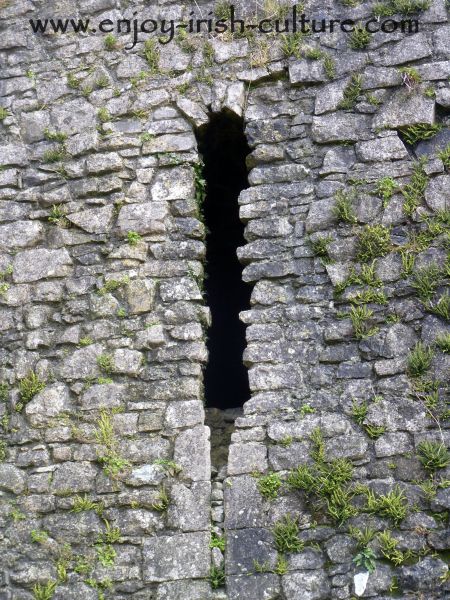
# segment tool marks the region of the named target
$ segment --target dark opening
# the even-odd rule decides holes
[[[212,324],[209,330],[207,343],[209,358],[204,375],[206,406],[225,409],[242,406],[250,395],[247,371],[243,364],[242,357],[245,346],[245,326],[239,319],[239,312],[249,308],[251,289],[242,279],[242,269],[236,254],[236,249],[244,244],[244,227],[239,218],[238,194],[248,186],[246,158],[250,150],[243,132],[243,120],[230,111],[223,111],[219,113],[210,113],[210,122],[197,131],[198,148],[204,163],[204,174],[207,184],[207,192],[204,204],[204,219],[207,230],[206,241],[205,288],[207,303],[211,310]]]

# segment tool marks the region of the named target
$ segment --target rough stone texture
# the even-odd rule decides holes
[[[386,600],[396,576],[399,596],[446,600],[450,593],[447,566],[449,493],[443,484],[430,499],[418,483],[431,482],[417,455],[423,440],[449,442],[446,390],[450,359],[435,340],[449,331],[445,308],[448,273],[445,211],[449,208],[449,168],[438,155],[449,145],[449,26],[445,0],[432,0],[429,10],[419,13],[421,32],[413,35],[376,33],[366,49],[352,50],[347,33],[313,34],[301,41],[279,36],[177,35],[171,44],[157,44],[159,67],[150,69],[144,55],[144,37],[129,51],[125,34],[111,50],[101,34],[31,34],[29,18],[43,18],[42,3],[0,2],[1,57],[0,264],[0,553],[0,599],[32,600],[34,587],[56,581],[55,600],[117,600],[348,600],[355,596],[356,546],[348,526],[391,531],[401,550],[412,549],[418,558],[398,568],[384,560],[377,540],[370,541],[377,567],[370,575],[362,597]],[[239,197],[246,242],[237,252],[252,288],[251,307],[240,314],[248,336],[245,357],[252,395],[242,410],[214,416],[202,404],[202,368],[207,358],[205,342],[210,317],[200,283],[205,270],[205,228],[197,202],[195,129],[207,123],[209,110],[241,114],[251,153],[247,158],[249,186]],[[408,501],[408,515],[399,523],[366,511],[364,493],[349,500],[359,513],[340,523],[327,514],[327,501],[288,486],[289,471],[313,462],[311,436],[320,428],[327,460],[351,461],[354,475],[344,488],[352,494],[358,482],[384,495],[399,485]],[[52,7],[57,19],[82,14],[117,21],[149,6],[140,0],[67,0]],[[304,550],[285,553],[285,564],[275,548],[274,526],[287,515],[296,520]],[[160,0],[154,16],[190,19],[215,10],[213,4]],[[367,225],[388,225],[390,246],[362,265],[357,257],[371,245],[357,241]],[[364,19],[373,11],[369,2],[352,7],[315,0],[306,7],[311,14]],[[413,211],[404,210],[405,192],[418,157],[427,158],[425,183]],[[411,377],[408,356],[419,340],[433,349],[433,357],[422,379]],[[441,132],[408,148],[403,132],[410,124],[441,124]],[[442,270],[425,300],[418,295],[419,268],[435,263]],[[353,75],[361,75],[361,88],[351,107],[341,108]],[[341,221],[335,210],[338,194],[348,199],[356,217]],[[226,587],[212,588],[209,579],[211,565],[225,577]],[[415,68],[423,81],[412,86],[399,68]],[[211,528],[226,539],[225,553],[211,545]],[[238,2],[235,11],[253,18],[254,3]],[[67,581],[57,580],[56,561],[66,559]],[[393,196],[383,196],[379,179],[392,178]],[[450,478],[447,466],[433,474],[435,485]],[[258,16],[277,9],[276,3],[258,3]],[[32,375],[46,386],[27,394]]]

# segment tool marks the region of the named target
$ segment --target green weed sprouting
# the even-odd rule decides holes
[[[419,377],[425,374],[428,369],[430,368],[434,353],[431,347],[425,345],[419,341],[410,353],[408,357],[408,363],[407,370],[409,375],[413,377]]]
[[[310,455],[314,462],[314,465],[300,465],[289,473],[287,483],[291,489],[303,490],[308,495],[317,498],[326,509],[327,513],[335,523],[341,524],[359,511],[350,503],[355,493],[348,485],[352,478],[353,468],[351,462],[346,459],[336,459],[326,463],[325,446],[320,429],[315,429],[311,435],[312,449]]]
[[[46,387],[46,383],[42,380],[39,377],[34,371],[30,371],[27,376],[19,381],[19,393],[20,401],[16,405],[16,409],[19,413],[25,405],[32,400],[32,398]]]
[[[378,2],[373,5],[373,15],[376,17],[388,17],[397,14],[405,16],[409,16],[428,9],[430,6],[430,0],[387,0],[382,2]]]
[[[383,207],[387,206],[389,202],[397,188],[397,185],[394,179],[391,177],[386,176],[378,180],[376,184],[376,194],[382,199],[383,203]]]
[[[420,141],[429,139],[434,136],[442,129],[442,125],[438,124],[429,125],[431,124],[422,123],[422,124],[413,125],[406,128],[401,132],[405,140],[409,145],[413,145]]]
[[[351,224],[357,224],[357,219],[353,209],[352,202],[354,198],[354,194],[351,192],[346,192],[343,190],[338,190],[335,194],[335,203],[333,208],[333,212],[340,222],[341,221]]]
[[[450,453],[442,442],[428,441],[423,441],[418,446],[418,457],[424,468],[428,471],[434,472],[435,470],[446,468],[450,463]]]
[[[353,326],[354,334],[357,339],[363,339],[375,335],[379,330],[377,326],[370,326],[370,321],[373,316],[373,311],[363,304],[362,306],[352,306],[350,313],[350,318]]]
[[[362,262],[368,262],[378,257],[384,257],[389,253],[391,246],[389,227],[379,224],[374,225],[366,225],[358,235],[357,239],[356,254],[358,260]]]
[[[395,526],[398,526],[401,521],[406,517],[408,510],[408,505],[406,497],[403,490],[398,486],[397,486],[387,494],[383,495],[383,494],[378,495],[370,489],[365,490],[366,495],[367,505],[365,509],[370,513],[377,514],[382,517],[386,517],[391,519]]]
[[[353,559],[353,561],[358,567],[362,567],[370,573],[374,572],[376,568],[375,559],[375,553],[371,548],[365,547],[360,550]]]
[[[377,536],[383,556],[397,567],[401,565],[413,555],[409,550],[405,552],[400,551],[397,547],[399,542],[394,538],[392,536],[391,532],[387,530],[382,531]]]
[[[257,483],[258,489],[261,495],[268,500],[272,500],[276,498],[281,487],[282,483],[280,476],[276,473],[270,473],[263,476],[258,476]]]
[[[411,285],[417,292],[420,299],[425,302],[431,299],[436,289],[440,284],[442,280],[442,271],[435,262],[416,271],[413,278]]]
[[[33,593],[35,600],[50,600],[53,596],[57,586],[57,582],[50,580],[46,582],[48,583],[42,584],[38,583],[34,585],[33,589]]]
[[[405,186],[402,190],[402,193],[405,199],[403,205],[403,211],[407,216],[411,217],[417,208],[420,206],[424,199],[425,190],[428,183],[428,178],[424,170],[425,160],[421,159],[414,164],[413,168],[413,172],[410,183]]]
[[[326,236],[319,236],[313,240],[311,238],[309,241],[314,254],[319,257],[321,257],[324,263],[329,263],[331,260],[328,252],[328,248],[329,244],[333,241],[333,237],[330,235]]]
[[[276,522],[273,531],[275,546],[278,552],[283,553],[290,553],[294,552],[296,553],[302,551],[304,547],[304,542],[298,538],[299,533],[298,520],[286,514],[283,518]]]
[[[156,500],[152,504],[152,508],[158,512],[166,512],[170,504],[170,499],[167,492],[166,488],[163,486],[161,486]]]
[[[358,74],[353,74],[349,83],[344,90],[343,96],[343,100],[339,103],[338,108],[347,110],[352,109],[355,105],[359,96],[360,96],[362,89],[362,75]]]
[[[225,552],[225,538],[212,531],[211,534],[210,548],[219,548],[223,554],[224,550]]]
[[[438,153],[438,156],[442,161],[446,169],[450,169],[450,144],[448,144],[446,148]]]
[[[127,234],[127,241],[130,246],[136,246],[142,239],[141,235],[135,231],[128,231]]]
[[[450,333],[445,333],[441,334],[436,338],[435,343],[436,345],[442,352],[446,354],[450,354]]]
[[[350,40],[349,45],[354,50],[358,50],[365,49],[368,45],[370,41],[371,37],[370,33],[360,24],[355,27],[350,36]]]
[[[210,569],[209,579],[212,589],[217,589],[225,585],[225,572],[224,567],[217,567],[213,564]]]
[[[159,72],[159,50],[157,46],[157,42],[152,38],[148,38],[144,44],[144,56],[146,60],[151,72],[155,74]]]
[[[95,433],[96,440],[100,447],[98,454],[99,461],[103,464],[103,468],[106,475],[114,479],[123,471],[130,466],[130,463],[119,454],[118,447],[118,441],[115,435],[113,424],[111,416],[106,410],[102,410],[99,418],[97,422],[97,426]]]

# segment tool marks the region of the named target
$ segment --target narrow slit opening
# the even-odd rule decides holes
[[[207,344],[209,356],[204,372],[205,402],[207,408],[210,416],[213,420],[211,426],[215,429],[219,428],[228,437],[227,433],[244,403],[249,399],[250,394],[247,370],[243,363],[243,353],[245,349],[245,326],[239,319],[239,313],[250,308],[251,287],[242,280],[242,267],[237,257],[237,248],[245,244],[244,224],[240,221],[238,199],[239,193],[248,186],[246,158],[250,151],[244,132],[243,120],[230,111],[224,110],[218,113],[209,113],[209,123],[196,130],[198,148],[204,163],[203,173],[207,184],[203,213],[206,230],[205,293],[207,303],[211,311],[212,322],[208,332]],[[229,445],[222,440],[222,447]]]

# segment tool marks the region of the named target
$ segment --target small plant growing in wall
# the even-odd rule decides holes
[[[6,119],[9,115],[9,111],[4,107],[0,107],[0,121],[2,121]]]
[[[338,190],[335,195],[335,203],[333,208],[333,212],[336,217],[340,221],[351,224],[357,224],[357,219],[353,209],[352,202],[354,198],[354,194],[350,192],[346,192],[342,190]]]
[[[430,367],[434,354],[432,348],[423,344],[424,343],[418,341],[408,357],[408,367],[407,365],[408,374],[413,377],[419,377],[425,374]]]
[[[19,393],[20,401],[16,405],[16,409],[19,413],[27,403],[31,401],[34,396],[45,388],[46,386],[45,382],[41,380],[37,374],[33,371],[30,371],[27,376],[19,381]]]
[[[402,190],[403,195],[405,199],[403,205],[403,211],[408,216],[412,216],[416,209],[420,206],[424,199],[425,190],[428,182],[428,178],[424,170],[425,160],[421,159],[414,164],[413,168],[413,172],[410,183],[405,186]]]
[[[218,548],[223,553],[225,550],[225,538],[224,538],[213,531],[212,530],[211,535],[210,548]]]
[[[376,184],[376,193],[383,201],[383,207],[387,206],[389,202],[397,188],[395,180],[391,177],[386,176],[378,180]]]
[[[279,474],[275,473],[270,473],[263,476],[258,476],[257,483],[258,489],[260,493],[264,498],[268,500],[272,500],[276,498],[280,489],[282,485],[282,482]]]
[[[383,495],[382,494],[378,495],[370,489],[365,490],[367,503],[366,509],[369,513],[376,514],[382,517],[390,518],[395,526],[398,526],[406,516],[408,511],[408,503],[404,491],[398,486],[397,486],[387,494]]]
[[[33,589],[33,593],[35,600],[51,600],[57,587],[57,582],[51,580],[44,584],[37,583],[39,584],[34,585]]]
[[[406,143],[410,145],[413,145],[420,141],[429,139],[433,137],[442,129],[442,125],[438,124],[429,125],[431,124],[422,123],[424,124],[419,124],[410,126],[406,128],[401,132]]]
[[[115,36],[110,33],[105,36],[104,41],[104,45],[106,50],[111,51],[116,49],[117,47],[117,40]]]
[[[450,333],[443,333],[438,336],[435,341],[436,346],[444,353],[446,354],[450,354]]]
[[[370,33],[361,25],[357,25],[353,31],[350,36],[350,47],[354,50],[360,50],[365,49],[368,45],[370,41]]]
[[[399,542],[392,536],[391,531],[385,530],[377,535],[377,538],[379,542],[381,551],[384,557],[391,562],[396,566],[400,566],[401,565],[413,555],[409,550],[405,552],[400,551],[397,547]]]
[[[372,326],[370,322],[373,316],[373,311],[363,304],[362,306],[352,306],[350,313],[350,318],[352,323],[354,334],[357,339],[363,339],[375,335],[379,329],[377,326]]]
[[[99,459],[103,466],[105,474],[113,479],[117,478],[120,473],[129,467],[129,462],[120,455],[118,449],[118,441],[115,435],[111,415],[106,411],[101,411],[100,416],[97,422],[97,427],[95,433],[96,440],[100,447],[98,454]]]
[[[166,512],[170,504],[170,499],[166,489],[164,486],[161,486],[156,500],[152,504],[152,509],[158,512]]]
[[[328,246],[333,240],[332,236],[319,236],[314,239],[310,239],[309,242],[313,251],[315,255],[321,258],[324,263],[330,263],[331,259],[328,253]]]
[[[150,69],[151,73],[155,74],[159,72],[159,50],[157,46],[157,42],[152,38],[148,38],[144,44],[144,56]]]
[[[279,553],[297,553],[303,550],[304,546],[304,542],[299,537],[299,531],[298,520],[286,514],[283,518],[276,522],[273,531],[275,546]]]
[[[212,565],[210,569],[209,578],[210,584],[213,589],[217,589],[225,585],[225,572],[224,567],[219,567]]]
[[[141,235],[135,231],[128,231],[127,234],[127,241],[130,246],[136,246],[142,239]]]
[[[339,104],[339,108],[343,109],[348,110],[352,109],[355,105],[359,96],[360,96],[362,89],[362,76],[359,74],[353,74],[351,78],[350,82],[344,90],[343,99]]]
[[[357,237],[357,244],[356,251],[357,259],[362,262],[368,262],[378,257],[386,256],[389,252],[391,247],[390,236],[390,231],[388,227],[380,224],[374,225],[366,225]]]
[[[442,442],[428,441],[424,441],[419,444],[417,449],[420,462],[421,462],[425,469],[431,472],[445,468],[450,464],[450,454],[445,446]]]

